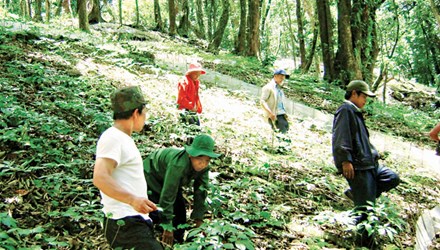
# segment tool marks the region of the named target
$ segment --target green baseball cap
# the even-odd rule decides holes
[[[188,154],[194,157],[201,156],[208,156],[212,158],[216,158],[220,156],[222,154],[217,154],[213,152],[215,144],[214,140],[208,135],[204,134],[195,137],[191,145],[192,146],[189,146],[185,145],[185,149]]]
[[[361,80],[352,80],[347,86],[347,91],[351,91],[356,90],[360,91],[368,96],[373,97],[377,96],[372,92],[371,92],[367,83]]]
[[[139,86],[128,86],[130,87],[126,87],[116,90],[111,96],[111,102],[114,113],[120,113],[136,109],[142,105],[146,104],[146,102],[144,98],[141,90]]]

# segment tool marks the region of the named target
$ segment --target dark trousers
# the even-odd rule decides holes
[[[392,189],[399,185],[400,179],[397,174],[388,168],[380,164],[377,168],[366,170],[356,170],[354,179],[347,179],[353,195],[353,201],[356,207],[354,211],[362,213],[356,219],[356,223],[361,223],[367,219],[367,214],[363,212],[368,201],[373,202],[383,193]],[[370,248],[374,242],[373,237],[368,235],[366,228],[360,228],[358,232],[357,244],[361,246],[366,246]]]
[[[190,111],[185,109],[183,113],[180,113],[180,117],[181,121],[189,125],[195,125],[200,126],[200,121],[199,117],[196,112]]]
[[[274,123],[270,118],[268,120],[273,130],[274,130],[278,129],[281,133],[285,133],[288,131],[289,127],[288,121],[286,120],[285,115],[277,115],[277,119]],[[275,124],[275,128],[274,126]]]
[[[116,220],[105,217],[104,220],[104,233],[108,243],[112,249],[117,248],[142,250],[146,249],[153,250],[161,250],[163,249],[160,243],[156,239],[154,235],[153,229],[153,225],[151,220],[146,221],[143,217],[139,216],[129,216]]]
[[[382,165],[381,165],[376,168],[367,170],[361,170],[355,171],[355,177],[352,179],[347,179],[353,194],[353,200],[356,207],[367,205],[367,201],[375,202],[373,201],[380,196],[382,192],[388,191],[396,187],[400,183],[400,179],[397,174],[388,168]]]
[[[182,243],[183,241],[185,230],[183,229],[178,229],[177,230],[178,225],[182,225],[187,223],[186,212],[186,202],[183,196],[181,187],[179,188],[174,205],[174,210],[173,227],[176,228],[174,231],[174,238],[177,242]],[[159,204],[160,194],[158,194],[154,192],[153,191],[150,195],[149,193],[149,199],[154,202],[154,203]],[[161,223],[161,219],[159,215],[152,213],[154,214],[150,214],[150,216],[155,224],[159,224]]]

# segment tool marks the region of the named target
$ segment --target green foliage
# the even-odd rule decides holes
[[[364,229],[367,231],[369,236],[373,236],[377,242],[380,237],[386,237],[392,242],[394,241],[397,234],[404,231],[407,227],[407,223],[401,217],[400,212],[394,204],[386,197],[381,197],[380,202],[374,203],[369,203],[369,205],[365,206],[365,211],[359,211],[355,214],[359,215],[363,214],[367,214],[367,219],[356,225],[359,230]]]
[[[271,78],[271,69],[263,67],[256,58],[243,58],[220,53],[215,56],[173,42],[169,50],[156,48],[140,49],[130,43],[116,44],[126,50],[120,54],[96,47],[94,43],[66,37],[55,37],[40,39],[22,39],[33,36],[20,34],[14,41],[14,34],[1,33],[0,67],[2,71],[0,91],[0,180],[4,187],[0,196],[4,202],[0,205],[0,218],[0,249],[31,249],[104,248],[108,247],[103,237],[100,223],[102,216],[99,193],[91,182],[96,141],[100,135],[112,122],[108,96],[124,80],[99,72],[102,66],[108,66],[112,69],[128,71],[141,80],[134,79],[130,84],[145,83],[152,101],[149,111],[150,117],[143,132],[133,136],[143,155],[156,148],[185,145],[189,137],[201,132],[199,128],[179,124],[172,94],[158,97],[153,94],[169,89],[160,69],[156,69],[160,76],[149,74],[149,69],[155,63],[150,52],[164,53],[173,52],[202,57],[206,66],[258,85],[266,83]],[[175,249],[255,249],[286,249],[297,243],[306,245],[312,249],[339,246],[339,242],[331,242],[324,238],[288,228],[288,224],[311,226],[324,231],[330,229],[342,235],[346,234],[342,225],[326,220],[311,220],[317,213],[324,214],[329,211],[339,212],[351,208],[349,202],[339,195],[346,186],[345,181],[335,175],[325,140],[320,140],[324,150],[314,151],[313,137],[329,137],[328,133],[306,124],[304,131],[312,133],[299,136],[290,141],[290,147],[283,147],[283,153],[264,149],[270,143],[260,131],[254,131],[253,124],[242,128],[236,125],[239,121],[225,116],[223,120],[212,117],[207,118],[219,122],[210,128],[202,127],[203,132],[213,132],[219,140],[219,150],[225,155],[210,162],[213,168],[208,202],[211,221],[207,220],[204,225],[191,231],[187,242]],[[342,101],[343,91],[337,86],[317,81],[315,77],[293,74],[286,89],[290,96],[332,112]],[[396,194],[409,201],[395,200],[409,207],[416,201],[420,207],[438,203],[438,189],[432,179],[414,175],[413,169],[401,169],[407,181],[398,187]],[[400,222],[394,219],[390,222],[382,218],[390,209],[378,206],[381,213],[372,232],[384,233],[383,242],[388,243],[407,237],[398,226]],[[244,94],[227,93],[223,101],[232,98],[243,106],[255,108],[254,102]],[[405,120],[405,126],[419,126],[426,117],[413,119],[399,110],[394,119]],[[375,114],[389,120],[392,116],[383,111],[389,107],[373,106],[367,113],[373,120]],[[417,216],[417,209],[398,211],[410,220]],[[388,228],[394,228],[393,239],[388,238]],[[293,118],[293,124],[302,126],[303,121]],[[91,68],[78,70],[84,63]],[[160,82],[158,91],[153,81]],[[205,93],[217,93],[208,88]],[[165,46],[162,40],[155,45]],[[248,111],[255,116],[254,108]]]
[[[234,249],[251,250],[255,249],[254,245],[251,239],[256,235],[252,230],[240,225],[231,223],[224,220],[213,220],[202,224],[201,227],[193,229],[188,232],[187,238],[190,242],[179,245],[173,249],[186,249],[190,250],[213,249]]]

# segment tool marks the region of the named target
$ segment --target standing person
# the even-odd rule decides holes
[[[260,100],[261,105],[264,111],[264,116],[271,126],[274,131],[278,130],[282,133],[286,133],[289,128],[286,111],[284,105],[284,93],[281,87],[285,79],[289,79],[289,76],[284,69],[278,69],[274,71],[272,80],[262,88],[262,92]]]
[[[144,178],[142,157],[131,136],[133,132],[140,132],[143,128],[146,117],[146,103],[138,85],[120,89],[114,92],[111,97],[114,121],[113,126],[107,129],[100,137],[97,144],[96,159],[94,168],[93,183],[101,192],[104,216],[104,234],[111,248],[136,249],[147,249],[158,250],[163,248],[154,236],[152,221],[149,217],[149,213],[157,210],[156,205],[147,198],[147,185]]]
[[[184,111],[181,115],[183,121],[189,124],[194,124],[200,126],[200,120],[197,114],[200,114],[202,111],[202,105],[200,101],[199,94],[199,88],[200,84],[199,77],[207,72],[202,68],[201,63],[191,63],[184,77],[178,83],[178,94],[177,99],[178,109]]]
[[[440,123],[438,123],[430,132],[429,134],[430,138],[437,142],[436,154],[439,155],[440,155],[440,141],[439,137],[440,129]]]
[[[197,227],[201,225],[206,208],[205,200],[207,196],[209,177],[209,170],[208,166],[211,158],[216,158],[221,155],[213,152],[215,143],[210,136],[202,134],[195,137],[190,147],[185,145],[185,149],[169,148],[160,149],[151,153],[144,162],[144,167],[145,179],[151,192],[150,196],[151,200],[159,204],[163,209],[161,220],[162,225],[166,225],[162,237],[162,241],[172,246],[175,238],[179,242],[183,242],[184,230],[182,229],[171,230],[172,227],[177,228],[177,226],[186,223],[186,215],[185,200],[182,194],[182,187],[187,185],[194,179],[194,203],[191,218],[194,219]]]
[[[335,114],[333,123],[332,148],[334,161],[339,173],[342,173],[351,188],[344,193],[353,200],[355,207],[355,211],[363,211],[364,207],[368,201],[373,202],[384,192],[396,187],[400,182],[398,175],[388,168],[378,163],[379,154],[369,140],[369,133],[365,124],[361,110],[365,105],[368,97],[376,96],[369,90],[369,86],[364,81],[358,80],[354,80],[348,84],[345,96],[345,101],[338,109]],[[373,243],[372,238],[367,236],[366,230],[361,230],[358,240],[358,243],[365,246],[369,246]],[[366,219],[366,214],[362,214],[357,221],[358,224]]]

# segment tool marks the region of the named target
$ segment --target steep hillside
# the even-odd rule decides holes
[[[35,28],[15,31],[8,28],[0,28],[0,115],[0,181],[2,188],[0,210],[0,248],[61,249],[108,249],[102,234],[100,223],[102,216],[98,190],[91,183],[96,142],[101,132],[111,125],[109,95],[117,87],[124,85],[140,85],[150,102],[148,122],[144,131],[134,137],[143,155],[156,148],[168,146],[182,146],[190,135],[198,132],[177,122],[179,115],[175,107],[175,82],[182,72],[174,72],[172,65],[161,65],[154,60],[160,53],[168,53],[169,43],[190,55],[195,48],[152,32],[120,33],[116,42],[111,40],[116,33],[95,31],[90,35],[63,31],[63,35],[49,27]],[[255,99],[237,91],[231,91],[207,84],[200,90],[205,112],[202,117],[202,131],[209,133],[214,137],[223,156],[213,162],[209,201],[210,211],[202,228],[206,233],[193,238],[176,249],[213,245],[219,248],[260,249],[290,249],[353,248],[350,231],[354,230],[347,213],[353,204],[342,194],[348,185],[341,176],[336,175],[331,156],[331,134],[314,121],[291,116],[290,143],[276,137],[262,119]],[[374,227],[379,243],[388,249],[412,249],[415,243],[415,221],[423,209],[431,208],[440,202],[438,180],[423,171],[415,171],[419,166],[408,165],[406,158],[386,157],[383,162],[400,173],[403,182],[399,187],[383,197],[375,209],[381,222]]]

